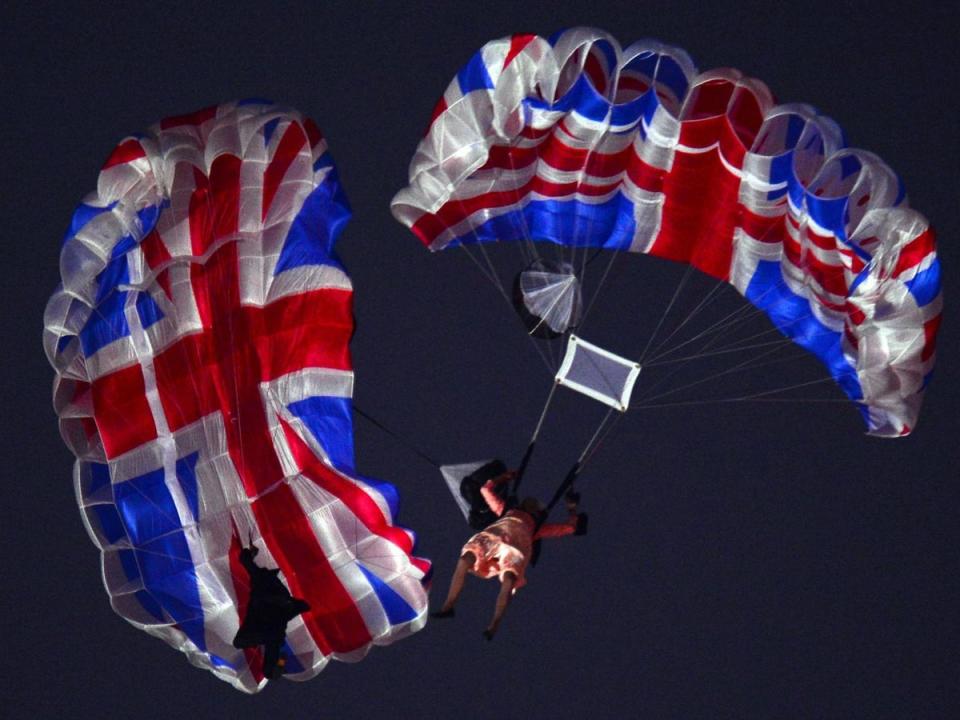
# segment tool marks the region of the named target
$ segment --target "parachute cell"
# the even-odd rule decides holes
[[[262,652],[232,646],[251,591],[239,559],[242,544],[255,543],[264,567],[278,567],[288,589],[312,608],[288,623],[285,652],[287,676],[301,681],[317,674],[331,658],[357,661],[374,644],[387,644],[424,626],[429,563],[413,555],[414,534],[394,524],[398,495],[391,485],[357,475],[354,461],[351,406],[353,375],[348,345],[353,329],[351,281],[334,254],[334,244],[350,213],[325,141],[316,125],[296,112],[258,101],[225,104],[163,121],[145,133],[121,141],[103,167],[95,190],[76,211],[61,252],[62,284],[48,301],[43,344],[56,373],[53,396],[64,439],[75,454],[75,491],[90,536],[102,552],[103,579],[114,609],[127,620],[185,653],[190,661],[247,692],[263,687]]]
[[[782,333],[817,356],[844,392],[860,407],[871,435],[907,435],[917,422],[924,389],[932,373],[942,303],[934,234],[924,217],[908,207],[900,180],[876,155],[845,147],[840,127],[805,104],[776,105],[764,83],[726,67],[698,74],[686,52],[649,40],[622,48],[611,35],[577,27],[547,40],[530,34],[491,41],[476,54],[448,87],[410,164],[409,185],[393,198],[392,212],[432,250],[502,240],[536,240],[562,245],[644,253],[688,264],[732,286],[767,315]],[[537,322],[555,329],[554,317],[527,303]]]

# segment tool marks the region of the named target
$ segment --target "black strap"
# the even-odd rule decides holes
[[[556,490],[553,496],[546,507],[545,513],[548,515],[556,505],[561,497],[572,487],[582,467],[581,463],[578,460],[571,468]]]
[[[513,497],[517,497],[520,484],[533,453],[537,442],[535,440],[529,443],[524,455],[518,467],[510,489],[509,495]]]
[[[510,495],[514,497],[518,496],[519,487],[531,458],[533,453],[546,416],[559,383],[555,381],[552,385],[546,399],[537,423],[528,443],[528,446],[522,459],[511,487]]]
[[[540,515],[535,527],[534,534],[545,524],[552,510],[567,491],[572,488],[574,483],[582,468],[582,464],[578,461],[573,465],[557,488],[554,494],[542,513]]]

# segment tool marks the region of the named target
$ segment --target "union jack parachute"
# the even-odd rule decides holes
[[[292,594],[307,601],[312,608],[289,623],[285,648],[287,676],[300,681],[316,675],[330,659],[359,660],[373,644],[387,644],[421,629],[425,621],[430,563],[413,555],[414,534],[394,524],[398,495],[392,485],[359,476],[354,463],[351,404],[353,373],[348,345],[353,329],[351,281],[334,253],[334,242],[351,214],[325,141],[315,123],[296,112],[261,101],[243,101],[166,119],[145,133],[122,140],[104,164],[95,191],[76,209],[61,252],[62,284],[50,299],[45,314],[44,347],[55,370],[54,399],[63,437],[75,455],[75,492],[90,536],[102,552],[103,577],[113,608],[132,624],[160,638],[238,689],[253,693],[264,686],[261,650],[236,650],[231,643],[248,603],[249,587],[238,557],[243,543],[255,542],[262,565],[279,568]]]
[[[841,128],[806,104],[776,105],[765,84],[727,67],[699,73],[685,51],[650,40],[624,47],[603,31],[577,27],[547,38],[519,35],[489,42],[465,64],[436,106],[431,123],[409,166],[409,185],[395,196],[391,210],[432,250],[483,245],[496,240],[548,241],[558,246],[644,253],[684,263],[734,287],[785,335],[817,356],[843,391],[860,409],[870,434],[885,436],[908,435],[916,424],[925,387],[931,377],[942,303],[934,233],[923,216],[908,207],[902,182],[875,154],[845,147]],[[532,335],[554,338],[575,328],[580,320],[580,299],[575,270],[565,261],[548,266],[531,243],[530,263],[514,285],[515,302]]]

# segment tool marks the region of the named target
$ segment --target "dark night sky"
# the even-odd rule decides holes
[[[957,126],[955,10],[952,3],[923,3],[922,9],[886,11],[877,3],[735,3],[705,11],[696,3],[578,2],[344,5],[314,3],[235,10],[226,2],[64,8],[40,3],[2,12],[3,152],[4,303],[3,568],[0,713],[6,717],[243,717],[376,718],[516,716],[699,718],[935,718],[959,706],[958,560],[957,323],[949,306],[957,279]],[[434,103],[460,65],[487,40],[521,31],[543,34],[581,23],[609,29],[624,43],[649,35],[686,48],[702,70],[727,64],[764,79],[782,101],[809,101],[841,122],[852,145],[875,151],[903,176],[913,204],[938,227],[948,307],[940,339],[938,368],[917,433],[902,441],[867,438],[854,409],[842,404],[712,404],[627,416],[590,467],[583,484],[591,534],[548,546],[492,645],[480,639],[496,590],[494,583],[469,583],[458,616],[351,665],[334,663],[310,683],[276,682],[255,698],[240,694],[112,613],[72,495],[70,454],[59,438],[49,395],[52,374],[39,344],[43,306],[58,277],[58,244],[75,203],[93,187],[99,165],[118,139],[163,117],[237,97],[268,96],[313,116],[327,136],[355,213],[339,247],[355,284],[358,328],[353,345],[357,404],[446,462],[521,454],[550,380],[506,307],[460,252],[430,256],[388,211]],[[357,419],[358,464],[362,472],[394,481],[404,497],[401,521],[420,532],[420,553],[435,559],[437,603],[467,531],[436,473],[399,444]],[[621,260],[586,337],[613,346],[627,338],[642,347],[680,273],[648,257]],[[565,394],[544,431],[544,449],[531,468],[530,487],[545,494],[576,454],[602,412],[583,398]]]

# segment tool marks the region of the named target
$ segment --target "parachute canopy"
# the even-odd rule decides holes
[[[413,556],[414,534],[394,524],[398,494],[389,484],[358,476],[354,464],[351,405],[353,374],[348,345],[353,329],[351,281],[334,254],[334,244],[350,213],[325,141],[316,125],[296,112],[259,101],[229,103],[163,121],[145,133],[122,140],[102,167],[96,190],[76,210],[61,251],[62,284],[48,301],[43,344],[55,371],[54,402],[65,441],[75,454],[76,495],[90,536],[102,552],[103,579],[114,609],[132,624],[180,649],[195,664],[250,693],[264,686],[261,650],[236,650],[232,644],[251,592],[240,559],[241,544],[256,543],[261,566],[279,568],[287,588],[313,608],[288,623],[286,673],[297,681],[316,675],[330,659],[357,660],[374,644],[386,644],[420,629],[425,621],[428,562]]]
[[[776,105],[765,84],[727,67],[699,73],[685,51],[649,40],[622,48],[610,34],[577,27],[546,39],[532,35],[517,35],[488,43],[465,64],[438,103],[430,126],[410,164],[409,185],[395,196],[391,209],[431,250],[502,240],[547,241],[559,245],[644,253],[684,263],[733,286],[791,339],[817,356],[844,392],[859,406],[871,434],[886,436],[907,435],[916,424],[925,387],[931,376],[942,303],[934,234],[924,217],[908,207],[899,178],[875,154],[845,147],[841,128],[806,104]],[[559,291],[543,304],[530,292],[524,305],[538,322],[560,333],[575,325],[553,317],[564,296]],[[545,287],[562,287],[563,278],[541,281]]]

